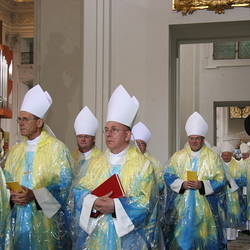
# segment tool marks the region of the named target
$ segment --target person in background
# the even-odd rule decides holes
[[[147,149],[147,144],[150,138],[151,138],[151,134],[148,128],[141,122],[140,122],[133,126],[132,131],[132,138],[133,136],[136,143],[142,154],[148,158],[154,165],[155,172],[159,189],[159,193],[160,192],[164,189],[163,168],[163,167],[159,160],[157,159],[151,154],[149,152]]]
[[[250,158],[248,158],[243,161],[244,165],[243,165],[245,173],[246,179],[246,187],[245,191],[246,197],[246,220],[247,218],[246,228],[245,228],[242,230],[249,234],[250,226]],[[244,121],[244,127],[246,132],[250,137],[250,115],[248,115],[248,116]]]
[[[43,91],[40,85],[36,85],[28,91],[24,97],[21,107],[19,115],[17,119],[23,139],[11,148],[5,164],[5,171],[6,181],[17,181],[22,185],[20,190],[16,191],[11,191],[11,201],[14,205],[12,211],[13,249],[23,250],[32,249],[70,249],[70,240],[65,236],[64,217],[64,207],[69,191],[72,179],[72,169],[71,171],[72,158],[69,149],[60,141],[56,138],[45,122],[46,115],[52,103],[52,100],[48,92]]]
[[[240,147],[240,151],[242,156],[241,161],[243,161],[248,158],[249,158],[250,153],[250,149],[248,145],[249,144],[243,143],[241,143]]]
[[[226,188],[226,202],[227,208],[226,212],[227,232],[227,240],[235,240],[238,236],[238,228],[243,225],[246,221],[245,212],[245,205],[243,201],[243,188],[246,184],[246,180],[244,176],[244,172],[239,162],[233,157],[234,147],[228,142],[224,142],[221,146],[221,157],[225,168],[227,173],[228,184]]]
[[[121,84],[115,90],[109,100],[106,124],[104,131],[107,149],[106,152],[88,161],[88,169],[85,176],[73,184],[69,203],[72,204],[72,210],[74,226],[72,229],[74,242],[73,249],[89,249],[116,250],[159,249],[159,201],[157,185],[154,174],[154,168],[150,160],[141,154],[137,148],[130,142],[132,125],[139,108],[139,102],[135,97],[131,97]],[[118,174],[125,193],[125,197],[115,198],[110,198],[111,192],[101,198],[91,194],[92,191],[114,174]],[[93,217],[93,212],[98,212],[102,214],[97,217]]]
[[[85,175],[87,169],[86,169],[82,166],[87,166],[87,164],[84,165],[84,162],[96,156],[102,152],[95,146],[95,136],[99,126],[99,122],[98,121],[87,106],[85,106],[79,113],[76,118],[74,124],[74,126],[78,148],[77,148],[72,152],[72,156],[73,156],[77,163],[77,166],[74,172],[75,176],[79,173],[80,169],[81,169]]]
[[[151,133],[147,127],[141,122],[140,122],[133,126],[132,131],[132,137],[135,141],[135,142],[142,154],[148,158],[153,164],[156,178],[156,180],[158,184],[160,203],[160,214],[164,209],[164,189],[165,185],[163,177],[163,167],[159,160],[154,157],[147,149],[147,144],[151,137]],[[161,214],[160,218],[161,223],[161,227],[162,229],[160,233],[160,243],[163,247],[164,245],[164,241],[165,241],[163,232],[165,229],[165,224],[164,215]]]
[[[173,154],[168,163],[164,176],[167,188],[166,210],[165,213],[167,224],[167,237],[166,249],[174,250],[179,249],[226,249],[227,243],[226,235],[225,216],[223,207],[224,203],[225,182],[225,174],[219,156],[216,154],[204,144],[205,140],[205,136],[208,129],[208,125],[204,119],[198,112],[194,112],[188,119],[185,127],[188,139],[189,145],[183,149]]]
[[[241,155],[242,157],[239,162],[241,164],[242,170],[245,174],[245,178],[246,180],[247,171],[250,166],[250,159],[249,157],[250,153],[250,149],[247,143],[241,143],[240,148]],[[245,226],[241,227],[243,233],[248,233],[249,231],[249,222],[247,221]],[[247,188],[245,185],[243,188],[243,194],[245,206],[248,204],[246,204],[247,192]]]

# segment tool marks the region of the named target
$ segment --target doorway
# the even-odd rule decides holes
[[[169,74],[169,90],[170,94],[169,105],[169,119],[170,123],[169,148],[169,155],[172,155],[176,151],[182,148],[180,136],[180,130],[184,128],[183,121],[181,124],[180,105],[180,85],[179,74],[180,52],[180,45],[183,44],[210,43],[221,41],[229,41],[250,40],[250,21],[240,21],[238,22],[206,23],[192,24],[170,25],[169,30],[170,37],[169,50],[169,65],[171,65],[171,70]],[[211,114],[209,114],[207,120],[211,133],[209,140],[211,144],[215,144],[216,140],[215,132],[216,128],[216,117],[214,110],[213,103],[209,103],[211,110]],[[201,108],[201,103],[197,103],[189,106],[190,114],[195,110],[199,112]],[[199,90],[194,89],[194,94],[193,98],[197,98]],[[219,102],[221,100],[214,100]]]
[[[227,141],[237,149],[239,145],[242,141],[246,143],[250,141],[250,138],[245,131],[244,126],[245,116],[235,116],[231,114],[230,108],[236,108],[241,110],[245,107],[250,107],[250,101],[234,101],[232,102],[214,102],[214,126],[213,124],[214,130],[214,140],[216,146],[221,146],[224,141]]]

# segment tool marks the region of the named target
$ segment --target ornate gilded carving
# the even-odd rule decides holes
[[[12,23],[15,24],[33,24],[34,22],[34,15],[32,14],[14,14],[13,16]]]
[[[25,2],[29,0],[27,0],[23,2],[16,2],[13,0],[0,0],[0,19],[7,23],[12,24],[34,24],[34,2]]]
[[[245,119],[250,113],[250,106],[245,106],[247,107],[230,107],[230,118],[234,118],[238,119],[242,118]]]
[[[188,13],[191,14],[196,10],[199,9],[203,9],[214,10],[216,14],[217,13],[220,14],[225,12],[225,9],[231,9],[235,7],[250,7],[250,0],[173,0],[173,10],[181,11],[183,15]]]

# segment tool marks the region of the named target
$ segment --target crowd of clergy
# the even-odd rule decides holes
[[[248,144],[243,142],[240,146],[240,159],[236,159],[234,146],[227,141],[218,147],[211,147],[205,139],[208,125],[204,118],[196,111],[188,117],[185,127],[187,142],[183,148],[176,152],[163,164],[148,151],[148,144],[152,135],[146,125],[141,122],[133,124],[139,109],[139,102],[134,95],[132,98],[122,85],[118,86],[112,94],[108,103],[106,124],[102,131],[105,137],[107,149],[103,152],[95,145],[96,134],[99,128],[99,122],[87,105],[79,112],[74,123],[76,147],[72,153],[65,144],[58,139],[45,121],[52,102],[52,97],[38,84],[29,90],[24,97],[17,121],[20,127],[21,140],[9,150],[4,167],[0,169],[0,250],[66,250],[77,249],[110,250],[143,249],[167,250],[227,249],[227,241],[236,240],[239,232],[249,233],[250,209],[250,149]],[[109,186],[102,196],[95,195],[93,191],[113,175],[117,176],[119,188],[124,193],[116,196],[116,188]],[[250,137],[250,115],[244,122],[246,132]],[[12,187],[19,184],[16,189]]]

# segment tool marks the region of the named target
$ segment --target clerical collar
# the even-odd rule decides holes
[[[110,152],[110,162],[113,166],[113,164],[118,164],[118,161],[120,164],[122,159],[123,160],[126,154],[127,149],[128,147],[122,151],[121,152],[117,154],[112,154],[114,153]]]
[[[26,151],[35,151],[37,145],[39,141],[41,135],[39,135],[39,136],[32,140],[27,140],[27,144]]]
[[[199,158],[202,148],[198,151],[192,151],[191,149],[191,158]]]
[[[92,150],[92,149],[88,151],[84,153],[83,153],[79,151],[80,155],[81,155],[84,157],[82,158],[88,160],[90,157]]]
[[[229,166],[230,164],[230,162],[224,162],[226,166]]]
[[[117,154],[115,154],[111,152],[110,153],[111,157],[121,157],[125,155],[127,150],[127,148],[124,149],[124,150]]]

